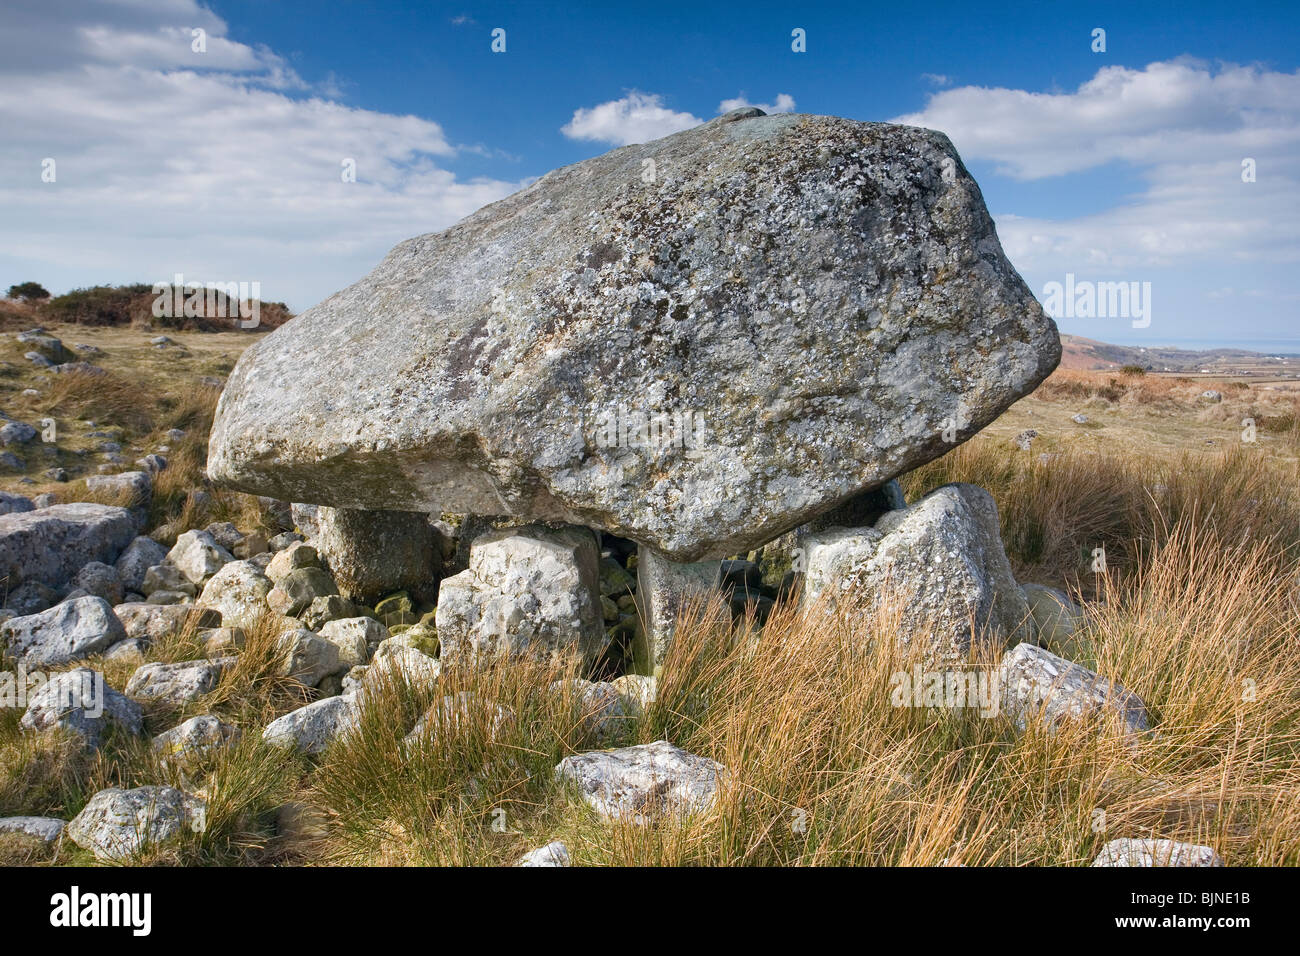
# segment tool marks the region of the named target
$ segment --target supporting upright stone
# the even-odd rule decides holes
[[[590,667],[605,650],[608,640],[602,618],[599,585],[599,554],[594,534],[589,529],[573,526],[554,528],[534,525],[493,530],[476,538],[471,549],[468,569],[442,580],[435,619],[443,665],[471,666],[499,658],[526,655],[545,660],[575,656]]]
[[[694,598],[705,599],[718,588],[722,561],[711,560],[689,563],[674,562],[648,547],[642,545],[638,552],[638,595],[645,620],[645,645],[634,648],[635,668],[640,673],[651,673],[663,663],[672,644],[678,616],[682,607]]]
[[[321,508],[317,511],[318,533],[316,548],[330,569],[340,593],[345,597],[370,605],[383,595],[402,590],[410,591],[423,601],[435,598],[441,562],[439,534],[423,512]]]

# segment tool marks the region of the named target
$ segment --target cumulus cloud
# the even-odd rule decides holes
[[[619,99],[605,102],[593,107],[576,109],[569,123],[562,127],[561,132],[571,139],[608,143],[618,146],[646,142],[701,124],[703,120],[689,113],[674,111],[665,106],[660,95],[644,93],[634,90]]]
[[[779,93],[775,99],[774,103],[768,104],[753,103],[742,94],[736,98],[724,100],[720,103],[718,110],[719,115],[737,109],[754,106],[769,114],[792,112],[796,105],[794,98],[788,94]]]
[[[994,209],[1006,251],[1022,270],[1064,270],[1085,267],[1106,271],[1213,263],[1220,265],[1294,262],[1300,259],[1300,181],[1300,73],[1273,72],[1258,66],[1211,65],[1185,58],[1134,68],[1107,66],[1073,92],[1051,93],[969,86],[932,93],[924,110],[893,121],[945,131],[966,161],[992,161],[997,173],[1022,181],[1062,177],[1119,162],[1137,171],[1146,184],[1142,192],[1111,208],[1069,219],[1019,217]],[[1243,160],[1255,160],[1256,181],[1242,182]]]
[[[365,273],[400,239],[445,227],[520,185],[496,180],[461,180],[438,164],[460,153],[436,121],[348,107],[331,99],[338,82],[332,75],[315,91],[271,51],[229,40],[225,23],[192,0],[132,0],[86,7],[59,3],[21,4],[12,18],[16,29],[0,35],[0,127],[7,131],[0,143],[0,205],[6,213],[0,236],[0,269],[14,281],[34,278],[52,288],[106,281],[162,281],[178,271],[198,281],[260,280],[264,295],[303,308]],[[206,30],[207,53],[192,51],[192,28]],[[55,160],[55,182],[41,182],[42,159]],[[355,162],[356,182],[343,182],[344,161]]]

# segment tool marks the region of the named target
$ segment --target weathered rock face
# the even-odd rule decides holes
[[[1061,353],[1056,328],[1003,255],[979,190],[944,135],[927,130],[806,115],[762,116],[748,109],[648,144],[631,146],[561,169],[440,233],[404,241],[367,277],[298,316],[244,352],[221,397],[210,447],[209,474],[217,481],[252,492],[346,508],[512,515],[597,527],[652,546],[674,561],[688,561],[745,551],[940,454],[987,424],[1053,370]]]
[[[78,845],[93,852],[100,861],[124,862],[143,850],[181,837],[188,831],[201,834],[206,826],[206,803],[201,799],[168,786],[147,786],[129,790],[113,788],[97,792],[82,811],[67,825],[66,834]]]
[[[57,728],[69,731],[82,737],[90,749],[99,747],[110,724],[129,734],[139,734],[142,729],[142,715],[139,705],[107,685],[101,673],[86,668],[80,668],[55,675],[32,696],[27,710],[19,722],[22,730],[42,732]]]
[[[1106,843],[1091,865],[1095,867],[1221,867],[1225,864],[1212,847],[1162,839],[1145,839],[1121,838]]]
[[[258,566],[248,561],[232,561],[224,566],[209,579],[196,603],[196,607],[213,609],[220,612],[222,625],[246,628],[252,628],[267,610],[267,597],[273,585]]]
[[[193,701],[214,689],[224,669],[235,661],[232,657],[213,661],[203,660],[174,663],[150,663],[138,668],[130,679],[125,689],[127,695],[138,701],[155,701],[177,706]]]
[[[342,595],[369,604],[394,591],[408,590],[422,598],[436,600],[441,548],[440,535],[428,521],[428,515],[419,513],[322,508],[317,513],[317,549],[327,565]]]
[[[899,639],[928,641],[936,656],[963,657],[976,634],[999,640],[1034,635],[1028,605],[1014,578],[1001,541],[996,504],[987,492],[970,484],[953,484],[940,487],[903,511],[889,511],[871,528],[834,529],[810,535],[802,541],[807,566],[803,599],[809,606],[823,599],[833,605],[842,592],[853,596],[866,595],[871,602],[899,602],[904,610],[899,626]]]
[[[0,578],[5,578],[10,592],[27,580],[53,587],[62,585],[83,566],[93,560],[111,564],[136,536],[138,528],[137,519],[127,509],[90,503],[72,503],[26,512],[0,516]]]
[[[726,774],[726,768],[713,760],[684,751],[664,740],[608,751],[583,753],[564,758],[556,767],[557,776],[574,781],[585,799],[598,813],[609,818],[629,820],[639,824],[653,822],[656,818],[706,812],[712,807],[719,786]]]
[[[1033,645],[1022,643],[1005,654],[1000,665],[999,683],[1003,709],[1022,730],[1032,720],[1040,716],[1049,726],[1057,726],[1068,720],[1104,718],[1110,720],[1126,734],[1137,734],[1148,730],[1150,726],[1146,705],[1138,695],[1088,669]]]
[[[64,602],[37,614],[11,619],[0,625],[0,646],[6,647],[11,655],[28,666],[53,666],[79,660],[104,651],[128,636],[121,622],[110,605],[100,597],[87,596]]]
[[[540,658],[574,655],[591,664],[609,643],[603,624],[599,588],[599,556],[594,535],[585,529],[567,528],[556,530],[532,526],[491,532],[478,538],[472,548],[469,569],[442,582],[435,621],[443,663],[468,664],[501,656],[526,654]]]

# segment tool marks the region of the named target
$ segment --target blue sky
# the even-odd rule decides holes
[[[1126,316],[1061,320],[1063,330],[1113,341],[1300,339],[1300,118],[1300,5],[1280,3],[904,4],[317,3],[240,0],[139,0],[90,4],[59,0],[15,0],[0,11],[0,122],[10,135],[0,147],[0,284],[35,278],[55,291],[97,282],[158,281],[179,272],[201,280],[259,280],[264,296],[300,310],[364,274],[402,237],[439,229],[557,166],[709,119],[733,101],[869,120],[913,122],[947,131],[980,184],[1009,256],[1041,299],[1046,283],[1065,279],[1151,283],[1151,325],[1139,330]],[[357,183],[342,184],[337,170],[342,158],[356,159]],[[43,158],[57,160],[57,182],[39,181]],[[491,30],[506,30],[506,52],[491,52]],[[806,31],[807,52],[791,51],[791,30]],[[1240,163],[1255,158],[1257,180],[1241,182]],[[1106,30],[1106,52],[1091,50],[1096,27]],[[194,28],[206,30],[206,50],[192,51]]]

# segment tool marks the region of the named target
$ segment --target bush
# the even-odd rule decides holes
[[[7,294],[9,298],[27,301],[45,299],[50,298],[50,293],[38,283],[29,281],[13,285],[9,289]]]
[[[1146,369],[1142,366],[1135,364],[1126,364],[1120,368],[1120,374],[1125,376],[1138,377],[1146,374]]]

